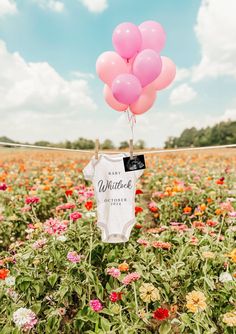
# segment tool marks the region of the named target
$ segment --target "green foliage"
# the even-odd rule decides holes
[[[187,129],[185,129],[179,137],[169,137],[165,144],[165,148],[184,147],[188,147],[193,146],[197,147],[204,146],[234,144],[236,143],[236,121],[229,121],[225,122],[221,122],[212,127],[208,127],[198,130],[194,127]]]
[[[110,139],[108,139],[104,140],[105,141],[101,144],[101,148],[104,149],[113,149],[114,148],[114,144],[113,143]]]
[[[18,172],[23,160],[3,161],[0,167],[0,176],[9,187],[6,191],[0,191],[0,237],[2,249],[0,255],[1,267],[10,270],[9,276],[16,278],[12,286],[4,279],[0,280],[0,333],[18,334],[23,333],[13,323],[13,313],[21,307],[31,309],[36,315],[38,320],[31,332],[37,334],[75,334],[79,333],[124,334],[193,334],[217,333],[234,334],[234,329],[223,322],[224,314],[235,309],[236,291],[235,279],[225,282],[219,279],[221,274],[225,272],[232,275],[236,272],[236,263],[229,255],[235,247],[235,220],[230,215],[236,208],[235,203],[232,199],[235,195],[234,156],[202,159],[179,157],[166,160],[154,157],[147,162],[150,167],[144,174],[139,185],[143,193],[136,196],[136,206],[143,207],[143,212],[137,214],[136,218],[139,228],[133,227],[129,242],[122,244],[101,243],[101,233],[96,224],[95,200],[78,171],[84,166],[79,160],[61,160],[57,163],[53,160],[38,164],[30,162],[22,171]],[[45,220],[52,217],[61,221],[69,219],[69,214],[74,211],[78,211],[83,215],[80,219],[68,222],[67,229],[63,235],[49,234],[45,228]],[[201,291],[206,298],[206,308],[196,313],[191,312],[186,303],[186,295],[194,290]],[[143,283],[151,283],[158,289],[160,298],[146,303],[141,296],[140,288]],[[107,268],[117,267],[124,262],[130,267],[117,278],[107,275]],[[139,272],[140,278],[132,284],[125,285],[121,282],[127,273]],[[41,202],[32,204],[30,211],[22,211],[27,196],[38,196]],[[168,309],[169,315],[167,319],[160,320],[154,319],[153,312],[158,308]],[[99,299],[104,307],[100,312],[93,312],[89,303],[91,299]],[[74,263],[69,261],[67,256],[72,250],[81,255],[80,262]],[[122,300],[115,302],[110,301],[110,292],[122,292]],[[58,210],[58,205],[69,203],[76,205],[70,209]],[[217,214],[216,210],[222,208],[222,203],[226,203],[229,209]],[[88,199],[94,204],[89,211],[85,204]],[[185,214],[183,209],[187,206],[191,207],[191,214]],[[211,252],[214,256],[208,258],[204,256],[204,252]],[[224,175],[223,185],[215,182]],[[173,222],[183,226],[177,230]],[[72,191],[70,195],[65,195],[68,189]],[[42,246],[34,244],[43,240]],[[217,224],[212,227],[209,222]],[[193,243],[195,237],[198,241]]]

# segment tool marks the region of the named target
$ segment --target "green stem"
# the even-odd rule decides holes
[[[222,217],[222,219],[221,223],[220,228],[217,239],[217,244],[219,242],[221,233],[223,226],[225,217],[225,213]]]
[[[196,321],[197,329],[197,334],[201,334],[200,328],[198,322],[199,321]]]
[[[135,282],[133,282],[133,287],[134,291],[135,303],[136,313],[138,316],[138,309],[137,294],[136,289]]]
[[[91,229],[90,243],[89,254],[89,265],[91,268],[91,262],[92,252],[93,238],[93,233],[92,224],[90,225]]]

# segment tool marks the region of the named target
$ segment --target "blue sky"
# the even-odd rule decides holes
[[[113,49],[111,38],[115,25],[128,20],[138,25],[145,20],[156,20],[162,24],[167,34],[166,46],[161,54],[170,57],[177,65],[177,77],[174,83],[167,89],[158,93],[158,98],[153,108],[142,116],[138,116],[135,128],[135,139],[143,138],[149,146],[161,146],[169,135],[179,135],[184,128],[192,126],[200,127],[210,125],[222,120],[236,119],[236,99],[235,95],[236,81],[236,25],[234,17],[236,2],[232,0],[167,0],[163,1],[157,0],[138,1],[128,0],[0,0],[0,69],[0,96],[2,103],[0,110],[0,135],[6,135],[16,140],[32,141],[43,139],[54,141],[69,139],[73,140],[80,136],[103,139],[110,138],[116,143],[130,138],[130,131],[125,116],[107,107],[102,96],[103,84],[97,77],[95,71],[95,62],[100,53]]]

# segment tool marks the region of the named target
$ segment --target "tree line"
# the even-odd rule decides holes
[[[88,139],[81,137],[73,141],[71,141],[67,140],[62,142],[56,143],[52,143],[48,141],[43,140],[34,142],[32,145],[40,146],[53,147],[65,148],[72,149],[95,149],[95,141],[91,139]],[[100,148],[105,150],[108,149],[125,149],[129,147],[129,142],[125,141],[121,141],[117,148],[114,144],[110,139],[105,139],[104,141],[100,143]],[[144,140],[140,139],[141,140],[137,140],[134,144],[134,148],[140,150],[145,148],[145,144]],[[8,143],[19,143],[21,142],[14,141],[11,139],[7,137],[3,136],[4,137],[0,137],[0,141]],[[23,144],[30,144],[27,142],[23,142],[25,143],[20,143]]]
[[[211,127],[207,127],[199,129],[192,127],[184,130],[179,137],[169,137],[165,142],[164,148],[187,147],[192,147],[209,146],[231,144],[236,144],[236,121],[230,121],[221,122]],[[66,140],[62,142],[56,143],[51,143],[50,141],[40,140],[42,141],[37,141],[32,145],[41,146],[49,146],[62,148],[75,149],[95,149],[95,140],[80,137],[73,141]],[[110,139],[106,139],[100,143],[100,149],[125,149],[129,147],[129,143],[126,141],[121,141],[117,147]],[[140,139],[134,143],[134,149],[140,150],[144,149],[146,145],[144,140]],[[2,136],[4,137],[0,137],[0,141],[4,142],[15,143],[19,143],[7,137]],[[21,144],[30,144],[26,142]]]
[[[199,130],[194,127],[190,128],[184,130],[179,137],[170,137],[166,140],[164,148],[187,147],[193,147],[210,146],[219,145],[236,144],[236,121],[229,121],[231,120],[225,122],[221,122],[211,127],[207,127],[199,129]]]

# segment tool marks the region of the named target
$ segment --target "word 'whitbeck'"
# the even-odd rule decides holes
[[[130,180],[126,183],[124,184],[121,179],[118,182],[108,181],[108,179],[105,183],[103,180],[99,180],[98,183],[98,188],[99,192],[106,192],[108,190],[113,190],[117,189],[117,190],[125,188],[131,189],[132,187],[132,181]]]

